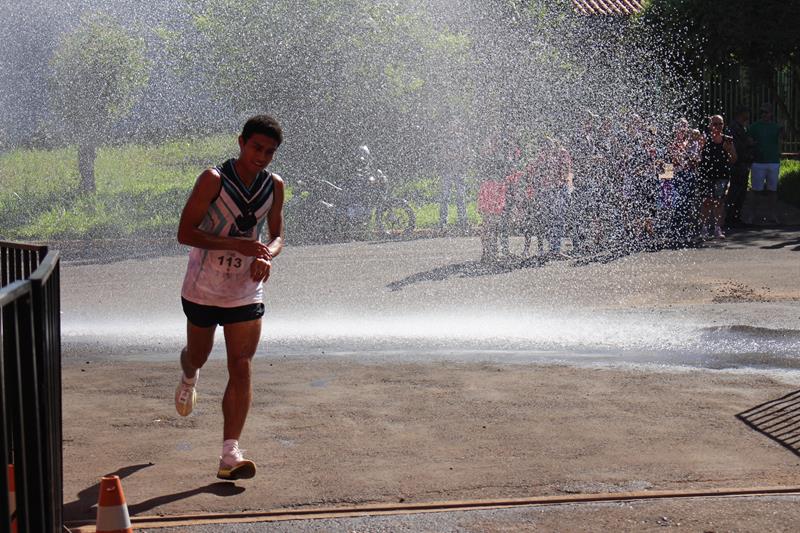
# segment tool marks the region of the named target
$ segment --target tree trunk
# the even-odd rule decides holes
[[[80,186],[83,194],[90,194],[96,192],[95,179],[95,174],[94,169],[96,154],[96,145],[90,141],[79,144],[78,151],[78,167],[81,180]]]

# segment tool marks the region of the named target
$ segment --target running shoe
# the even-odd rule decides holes
[[[175,391],[175,406],[178,413],[182,416],[187,416],[191,413],[196,402],[197,393],[196,392],[196,385],[199,374],[199,369],[195,375],[195,379],[193,384],[187,383],[184,379],[183,373],[182,372],[180,382]]]
[[[718,239],[724,239],[725,237],[725,235],[721,227],[720,226],[716,226],[715,229],[715,237]]]
[[[220,457],[219,468],[217,477],[224,480],[249,479],[254,477],[256,473],[256,466],[253,461],[248,460],[243,457],[242,451],[236,446],[231,451]]]

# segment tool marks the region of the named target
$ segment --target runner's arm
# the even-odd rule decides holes
[[[208,169],[199,176],[182,212],[179,224],[177,236],[178,242],[185,245],[210,250],[232,250],[247,256],[266,256],[268,252],[267,247],[260,242],[213,235],[199,229],[200,225],[205,217],[211,204],[218,195],[221,187],[221,179],[218,173],[212,169]]]
[[[276,256],[281,252],[283,245],[283,221],[282,210],[284,194],[284,182],[277,174],[273,174],[273,181],[274,185],[273,194],[273,203],[267,216],[267,220],[270,236],[274,236],[267,244],[268,255],[256,257],[251,264],[251,277],[255,282],[266,281],[269,277],[271,272],[272,262],[272,258]]]
[[[269,233],[271,239],[267,244],[268,251],[271,258],[279,255],[283,247],[283,220],[284,182],[280,176],[273,173],[274,190],[273,191],[273,202],[267,216],[267,221]]]

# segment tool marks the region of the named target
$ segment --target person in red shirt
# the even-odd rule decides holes
[[[548,254],[555,256],[564,256],[561,252],[561,242],[564,236],[567,210],[572,186],[572,161],[569,153],[559,141],[548,137],[535,161],[527,167],[528,188],[526,195],[530,198],[526,220],[530,236],[526,236],[526,244],[524,252],[526,253],[532,236],[537,235],[537,246],[540,252],[544,251],[544,240],[548,240]]]
[[[495,262],[498,258],[498,248],[503,214],[504,212],[507,187],[503,180],[487,178],[480,185],[477,202],[477,209],[482,218],[481,235],[482,251],[481,262]]]

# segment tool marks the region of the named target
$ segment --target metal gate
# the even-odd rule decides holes
[[[0,530],[11,531],[11,524],[15,519],[18,533],[62,532],[63,479],[62,458],[60,300],[59,254],[41,246],[0,242],[0,387],[0,414],[2,418],[0,429],[0,455],[5,461],[0,482]],[[16,510],[14,516],[10,516],[8,466],[13,464],[14,471]]]
[[[701,89],[701,109],[702,117],[721,113],[725,118],[726,122],[730,122],[736,109],[741,106],[749,109],[752,122],[758,119],[760,106],[765,103],[771,104],[777,121],[784,127],[783,143],[781,149],[783,153],[800,153],[800,133],[796,131],[800,126],[800,79],[797,79],[797,72],[788,67],[774,72],[769,82],[754,80],[745,67],[735,66],[726,69],[705,72]],[[777,103],[775,96],[776,90],[782,104]]]

